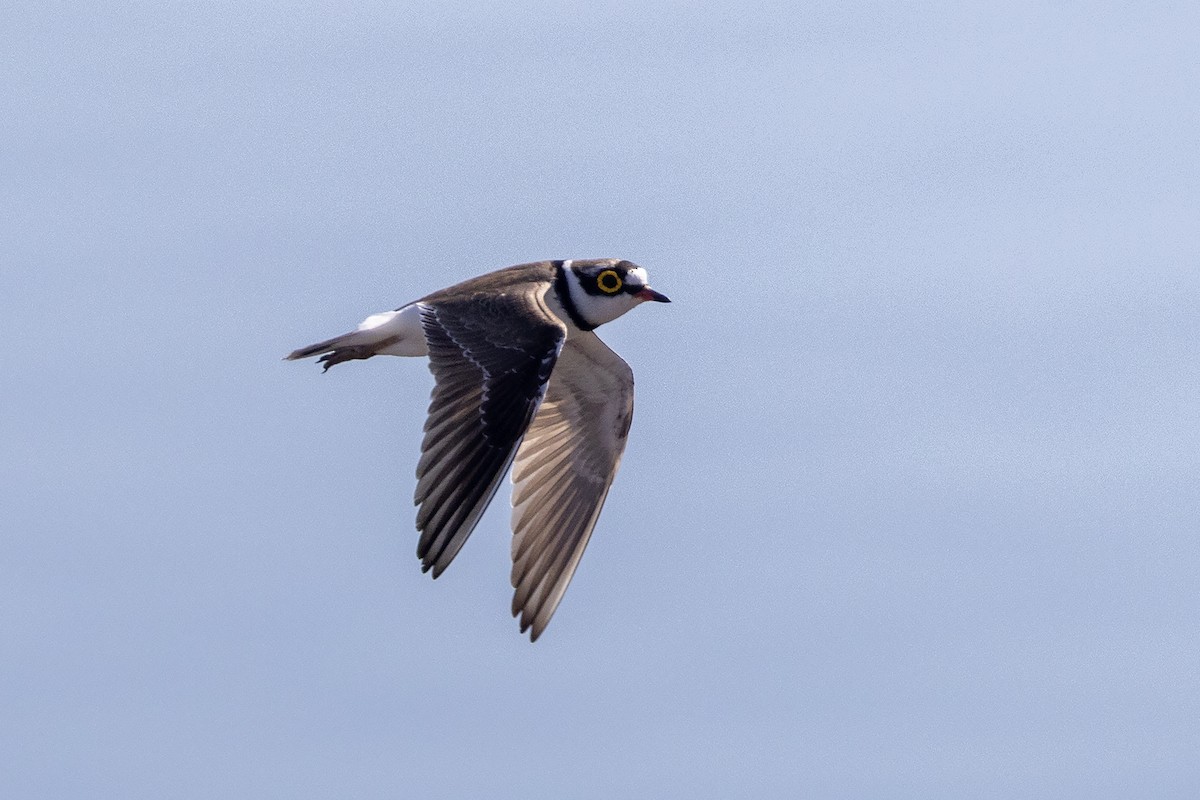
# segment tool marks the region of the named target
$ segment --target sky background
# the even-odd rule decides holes
[[[1200,791],[1200,95],[1200,13],[1194,3],[626,3],[19,3],[0,10],[0,651],[0,795],[16,798],[658,798],[1195,798]],[[639,403],[624,463],[581,567],[545,637],[532,646],[510,617],[507,487],[448,572],[435,583],[420,573],[410,497],[431,378],[422,360],[380,358],[321,371],[280,356],[446,285],[505,265],[547,258],[613,256],[642,263],[673,305],[643,307],[600,330],[637,373]]]

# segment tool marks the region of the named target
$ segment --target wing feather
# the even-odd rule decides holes
[[[633,375],[628,365],[591,332],[569,338],[563,346],[540,407],[518,451],[513,471],[513,614],[520,617],[520,631],[531,630],[532,641],[541,635],[561,600],[589,540],[623,454],[633,410]]]
[[[417,553],[424,569],[437,577],[448,566],[473,530],[494,495],[542,399],[566,334],[564,325],[549,313],[541,299],[549,283],[534,282],[499,294],[482,292],[459,297],[433,296],[420,303],[421,321],[429,349],[430,364],[435,380],[417,472],[418,481],[414,499],[418,506],[417,525],[420,535]]]

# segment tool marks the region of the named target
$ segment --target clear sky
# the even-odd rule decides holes
[[[0,796],[16,798],[732,798],[1195,798],[1200,791],[1200,13],[1194,3],[623,3],[19,3],[0,12],[0,334]],[[674,303],[643,307],[600,330],[637,374],[638,407],[623,467],[576,578],[546,635],[532,646],[510,618],[507,487],[452,567],[436,583],[419,572],[410,495],[431,377],[422,361],[380,358],[320,371],[280,356],[450,283],[523,260],[610,256],[638,261]]]

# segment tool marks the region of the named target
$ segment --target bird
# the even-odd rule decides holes
[[[428,357],[434,383],[417,468],[414,498],[421,570],[440,577],[470,536],[512,465],[512,614],[534,642],[540,637],[560,603],[589,540],[621,461],[633,415],[634,383],[632,369],[593,332],[644,302],[669,303],[669,297],[651,288],[646,270],[625,259],[545,260],[508,267],[460,282],[396,309],[368,316],[354,331],[292,351],[286,361],[318,356],[324,371],[343,362],[381,355]]]

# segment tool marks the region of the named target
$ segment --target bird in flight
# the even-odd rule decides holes
[[[395,310],[371,315],[352,332],[293,351],[287,360],[318,356],[325,369],[341,362],[380,355],[427,356],[435,379],[417,470],[416,504],[421,568],[438,577],[456,556],[489,504],[509,466],[513,465],[512,614],[536,642],[557,608],[583,554],[617,470],[632,420],[634,384],[631,368],[596,336],[593,330],[647,301],[667,303],[669,298],[649,287],[646,270],[629,261],[614,259],[544,261],[508,267],[443,289]]]

